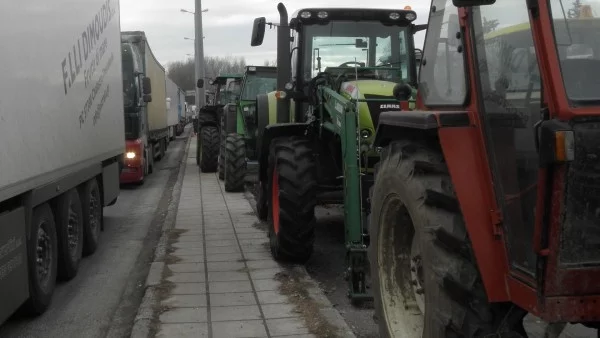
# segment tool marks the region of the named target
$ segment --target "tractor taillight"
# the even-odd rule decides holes
[[[555,131],[555,158],[557,162],[565,162],[574,161],[575,151],[574,133],[571,131]]]

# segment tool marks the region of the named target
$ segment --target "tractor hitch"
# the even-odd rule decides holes
[[[347,269],[345,273],[345,277],[348,283],[348,296],[352,303],[356,305],[361,302],[370,301],[374,298],[368,291],[369,288],[366,282],[369,269],[367,254],[367,246],[360,244],[349,244],[347,247]]]

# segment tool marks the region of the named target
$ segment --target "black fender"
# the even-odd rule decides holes
[[[235,133],[237,133],[237,107],[234,103],[229,103],[223,107],[223,113],[225,118],[224,123],[226,134]]]
[[[387,111],[380,114],[374,141],[374,147],[385,147],[392,141],[402,139],[422,139],[437,138],[437,133],[439,128],[450,127],[465,127],[470,125],[470,121],[468,113],[464,111]]]
[[[262,136],[257,142],[259,165],[259,179],[265,183],[267,178],[268,159],[271,141],[280,137],[304,136],[309,125],[305,123],[279,123],[266,126],[263,131]]]
[[[256,127],[257,133],[257,149],[259,149],[258,144],[259,141],[262,137],[264,130],[270,123],[269,105],[268,98],[268,94],[259,94],[256,98],[256,115],[257,113],[256,119],[257,123]]]
[[[219,125],[218,120],[218,107],[212,106],[206,106],[201,109],[198,115],[198,130],[204,126],[213,126],[218,128]]]

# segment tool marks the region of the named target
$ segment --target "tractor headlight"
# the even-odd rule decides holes
[[[406,20],[410,21],[414,21],[416,18],[416,14],[412,12],[408,12],[410,13],[407,13],[405,17],[406,19]]]
[[[400,18],[400,14],[396,12],[393,12],[389,14],[389,18],[392,20],[398,20]]]
[[[326,19],[328,17],[328,13],[324,11],[319,11],[317,15],[319,19]]]
[[[289,82],[285,84],[284,88],[289,91],[293,89],[294,86],[293,83]]]
[[[126,154],[126,158],[129,159],[134,159],[136,156],[135,152],[127,152]]]
[[[362,129],[360,133],[361,137],[367,139],[365,138],[369,138],[372,134],[371,130],[369,129]]]
[[[306,19],[310,18],[312,14],[310,13],[312,12],[304,11],[300,13],[300,17],[304,19]]]

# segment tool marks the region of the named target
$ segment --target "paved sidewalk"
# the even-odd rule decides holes
[[[344,322],[339,326],[339,314],[321,299],[306,306],[306,293],[287,283],[287,292],[282,289],[282,276],[290,276],[294,269],[282,267],[271,258],[268,247],[268,238],[264,229],[256,226],[258,220],[243,193],[225,193],[224,188],[215,173],[207,174],[200,173],[195,162],[195,138],[191,139],[174,228],[166,233],[169,237],[161,278],[157,278],[158,295],[153,316],[153,330],[157,337],[210,337],[214,338],[259,337],[352,337],[353,335]],[[325,312],[337,324],[325,323],[328,319],[316,318],[314,313],[307,319],[306,308],[311,312]]]

